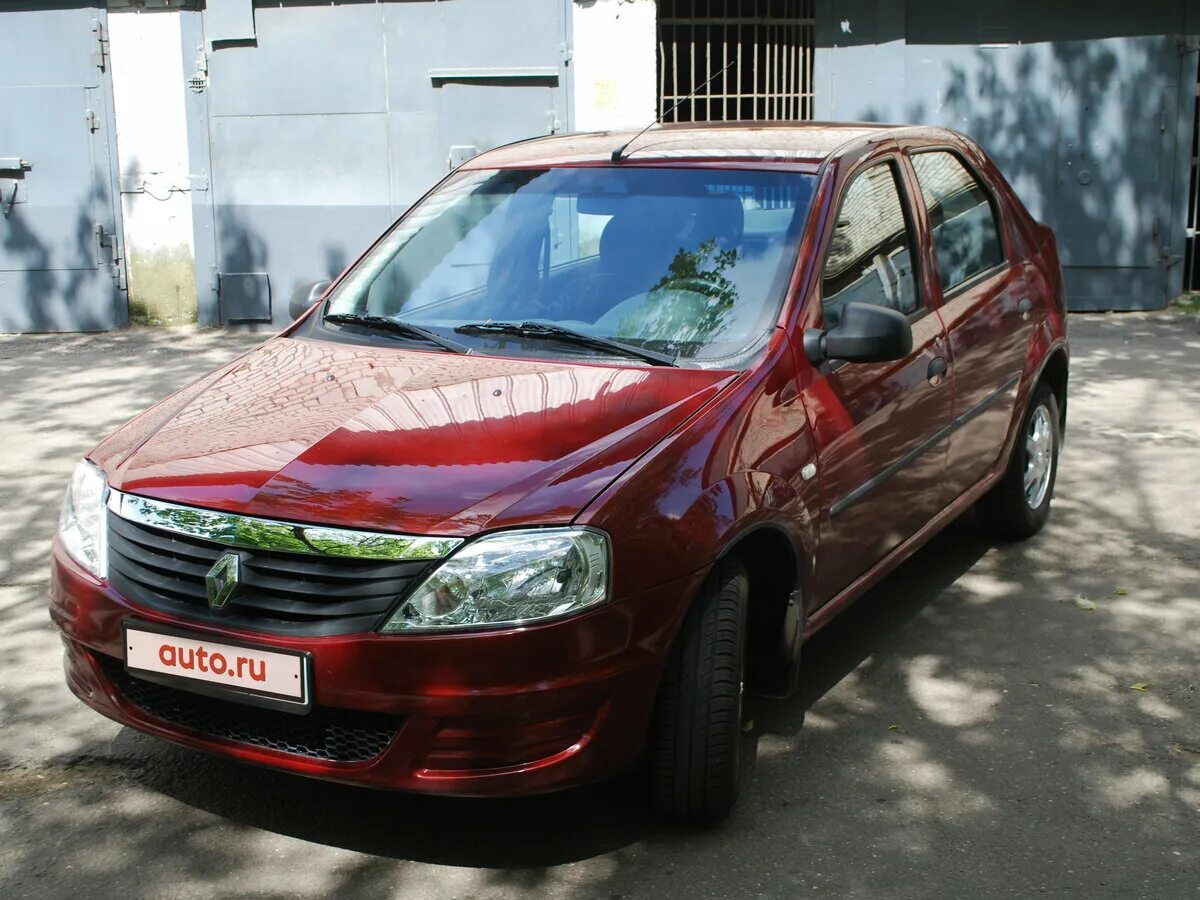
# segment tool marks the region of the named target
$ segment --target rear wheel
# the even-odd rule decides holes
[[[1019,540],[1027,538],[1040,531],[1048,518],[1056,474],[1061,434],[1058,402],[1050,386],[1042,382],[1036,389],[1025,415],[1007,468],[1002,478],[976,505],[982,523],[999,537],[1006,540]]]
[[[709,576],[685,619],[664,673],[649,739],[648,758],[654,807],[657,812],[690,821],[713,822],[727,815],[737,797],[745,652],[746,612],[749,580],[744,566],[737,560],[722,561]]]

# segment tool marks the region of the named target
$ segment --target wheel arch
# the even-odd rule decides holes
[[[1037,378],[1034,384],[1045,382],[1049,384],[1055,395],[1059,409],[1059,416],[1060,436],[1065,433],[1067,402],[1067,392],[1069,376],[1069,362],[1065,345],[1059,344],[1052,349],[1043,362]]]
[[[749,600],[747,608],[747,686],[756,692],[785,697],[794,690],[800,652],[803,614],[802,610],[803,552],[787,529],[772,520],[752,524],[739,531],[727,541],[716,557],[716,562],[734,557],[743,563],[749,578]]]

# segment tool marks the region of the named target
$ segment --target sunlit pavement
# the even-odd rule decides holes
[[[48,545],[64,484],[78,457],[121,422],[187,381],[255,344],[261,336],[225,332],[139,331],[93,336],[0,338],[0,778],[0,896],[103,897],[281,896],[670,897],[724,896],[957,897],[1068,894],[1084,897],[1197,897],[1200,869],[1200,317],[1154,314],[1075,317],[1067,438],[1050,527],[1027,545],[991,546],[966,515],[805,648],[802,694],[789,702],[752,701],[744,798],[728,823],[707,832],[666,826],[644,815],[631,780],[518,802],[448,800],[366,792],[252,769],[167,745],[101,719],[72,698],[62,682],[59,643],[44,610]]]

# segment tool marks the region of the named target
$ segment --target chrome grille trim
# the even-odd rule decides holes
[[[436,560],[447,556],[463,542],[463,538],[418,536],[302,524],[215,511],[150,499],[110,489],[107,504],[109,510],[118,517],[148,527],[238,548],[367,560]]]

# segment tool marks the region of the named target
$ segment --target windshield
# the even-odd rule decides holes
[[[623,166],[469,171],[454,177],[418,205],[358,264],[330,297],[325,315],[388,316],[452,337],[479,353],[497,348],[529,355],[593,353],[584,342],[562,343],[542,332],[541,340],[467,327],[487,323],[542,323],[658,352],[700,365],[725,362],[759,345],[776,320],[813,190],[814,176],[785,172]]]

